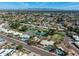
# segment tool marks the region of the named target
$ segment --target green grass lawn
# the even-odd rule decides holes
[[[56,42],[60,42],[63,41],[64,37],[65,36],[61,33],[54,33],[56,34],[52,35],[52,40]]]

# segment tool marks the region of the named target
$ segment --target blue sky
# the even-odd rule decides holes
[[[20,9],[33,8],[48,8],[61,9],[78,9],[79,11],[79,2],[0,2],[0,9]]]

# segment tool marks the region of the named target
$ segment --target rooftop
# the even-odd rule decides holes
[[[14,51],[14,49],[1,49],[0,52],[0,56],[8,56],[6,55]]]
[[[40,44],[45,45],[53,45],[55,43],[52,41],[42,40],[40,43]]]
[[[75,35],[72,36],[76,39],[75,40],[79,41],[79,36]]]

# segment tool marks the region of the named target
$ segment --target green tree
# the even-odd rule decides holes
[[[64,36],[59,34],[55,34],[52,36],[52,40],[56,42],[56,43],[60,43],[62,40],[63,42]]]
[[[73,27],[72,26],[68,26],[67,29],[68,31],[72,31],[73,29]]]
[[[28,44],[31,45],[37,45],[37,43],[34,38],[34,36],[31,36],[28,41]]]
[[[17,30],[24,32],[28,29],[27,26],[23,25],[25,26],[23,26],[19,29]]]
[[[18,45],[17,47],[16,45],[16,50],[20,50],[20,52],[23,48],[23,46],[22,45]]]
[[[16,29],[20,26],[20,22],[16,21],[9,21],[9,25],[12,29]]]
[[[49,35],[53,35],[55,31],[54,29],[49,29],[48,32]]]

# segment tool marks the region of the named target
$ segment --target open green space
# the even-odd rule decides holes
[[[64,34],[61,32],[59,32],[54,34],[50,37],[53,39],[50,39],[56,42],[60,42],[64,40]]]

